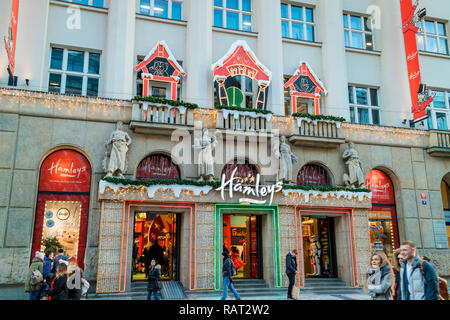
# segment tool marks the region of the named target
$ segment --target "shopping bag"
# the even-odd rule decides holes
[[[300,287],[296,284],[295,284],[292,289],[292,295],[293,299],[298,300],[300,300]]]

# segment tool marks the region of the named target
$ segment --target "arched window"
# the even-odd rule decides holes
[[[399,247],[399,241],[397,225],[396,210],[394,191],[394,187],[390,178],[383,172],[379,170],[371,170],[366,177],[366,187],[370,189],[372,193],[372,207],[368,213],[371,248],[372,252],[383,251],[391,258],[394,249]]]
[[[63,248],[67,256],[76,257],[80,266],[84,267],[84,260],[86,244],[91,180],[91,167],[87,159],[79,152],[72,150],[59,150],[49,155],[44,161],[40,170],[38,197],[36,208],[36,216],[33,237],[33,247],[32,254],[36,251],[56,251],[57,247],[50,245],[55,238]]]
[[[225,166],[222,172],[221,177],[225,174],[225,180],[229,180],[233,171],[237,168],[234,178],[240,178],[244,179],[244,184],[255,185],[256,183],[257,169],[255,165],[251,164],[246,159],[245,163],[240,163],[236,160],[226,165]]]
[[[303,166],[299,172],[297,178],[297,184],[307,186],[311,185],[320,186],[327,186],[331,185],[331,181],[327,172],[324,168],[318,165],[314,164],[308,164]]]
[[[177,165],[173,163],[172,159],[165,155],[159,154],[155,154],[149,156],[143,160],[142,160],[137,169],[136,180],[154,180],[158,179],[167,180],[175,180],[180,179],[180,171]]]

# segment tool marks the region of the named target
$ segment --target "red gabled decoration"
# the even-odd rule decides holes
[[[314,99],[314,114],[317,115],[321,113],[320,106],[320,92],[323,92],[326,96],[327,92],[324,85],[312,70],[312,69],[306,61],[301,61],[299,67],[294,75],[285,83],[284,88],[289,88],[290,90],[292,113],[297,113],[297,97]]]
[[[167,45],[164,41],[159,41],[156,46],[152,49],[142,62],[135,66],[135,71],[142,71],[143,87],[143,97],[150,96],[150,81],[156,81],[171,83],[171,100],[177,100],[177,84],[179,83],[181,76],[185,76],[186,74],[183,69],[178,63]]]

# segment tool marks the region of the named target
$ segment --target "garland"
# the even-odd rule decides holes
[[[148,187],[156,185],[189,185],[202,187],[205,186],[210,186],[216,188],[220,186],[220,181],[205,181],[183,180],[164,180],[160,179],[144,181],[145,180],[138,180],[124,179],[113,177],[106,177],[101,180],[115,184],[129,185],[138,186],[144,186]]]
[[[338,117],[327,115],[313,115],[308,113],[304,113],[298,112],[291,115],[298,118],[308,118],[312,120],[324,120],[340,122],[346,122],[346,119],[342,117]]]
[[[162,98],[150,96],[148,97],[136,96],[133,100],[140,101],[151,102],[153,103],[164,104],[172,106],[182,106],[189,109],[194,109],[198,108],[198,105],[193,103],[189,103],[182,101],[178,101]]]
[[[345,191],[346,192],[359,192],[368,193],[372,192],[369,189],[365,188],[350,188],[344,187],[322,186],[317,186],[313,185],[309,186],[299,185],[283,185],[283,189],[312,191],[329,192]]]
[[[232,107],[224,105],[218,105],[214,108],[221,110],[219,109],[224,109],[228,110],[246,112],[251,112],[265,114],[272,114],[273,112],[269,110],[265,110],[253,108],[248,108]]]

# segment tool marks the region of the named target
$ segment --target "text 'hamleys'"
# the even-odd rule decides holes
[[[270,201],[269,205],[273,204],[272,203],[274,194],[282,190],[282,182],[280,181],[273,185],[269,186],[260,186],[260,174],[256,175],[256,185],[243,185],[244,179],[239,177],[235,177],[236,172],[238,168],[235,168],[232,173],[229,180],[226,180],[226,175],[223,173],[222,178],[221,186],[215,190],[217,191],[221,191],[222,200],[225,200],[225,190],[228,186],[229,197],[233,199],[233,193],[237,192],[241,193],[246,196],[263,197],[270,195]],[[262,201],[250,199],[245,198],[245,199],[240,198],[240,203],[246,202],[260,204],[264,204],[268,201],[264,200]]]
[[[58,174],[62,177],[76,178],[80,178],[81,173],[86,172],[87,168],[85,166],[81,167],[74,168],[74,164],[75,163],[71,162],[70,166],[65,166],[60,164],[61,159],[60,161],[59,159],[56,163],[52,162],[51,167],[47,170],[49,170],[51,175],[56,174],[54,175]]]

